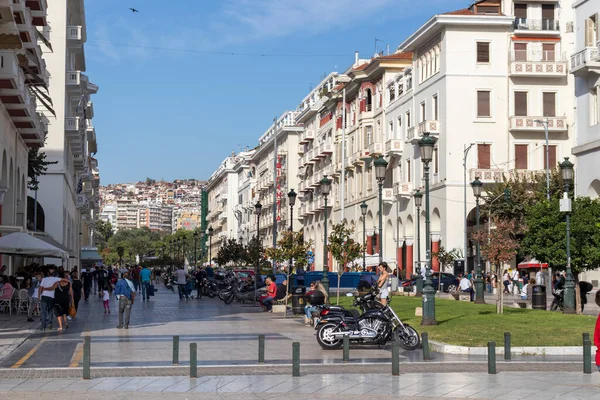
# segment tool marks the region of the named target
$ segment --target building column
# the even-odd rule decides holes
[[[439,251],[441,235],[438,233],[432,233],[431,237],[432,243],[431,250],[432,248],[432,270],[435,271],[439,271],[440,269],[440,265],[438,257],[434,256],[433,254],[437,253]]]
[[[402,276],[401,270],[402,271],[404,270],[403,259],[403,251],[404,239],[398,239],[397,242],[397,250],[396,254],[397,260],[397,271],[398,277]]]
[[[407,279],[410,279],[414,272],[413,259],[413,238],[407,238],[405,239],[406,245],[406,263]]]
[[[366,252],[368,255],[372,255],[373,253],[373,235],[367,235],[367,241],[366,239],[367,244],[366,245],[367,247]]]

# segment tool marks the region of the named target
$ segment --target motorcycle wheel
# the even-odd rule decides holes
[[[206,293],[206,294],[209,298],[213,298],[216,297],[216,293],[214,291],[210,290],[209,289]]]
[[[222,300],[223,300],[224,302],[228,295],[229,297],[230,292],[225,289],[221,289],[218,293],[218,297]]]
[[[406,323],[404,331],[400,326],[394,332],[394,339],[397,340],[400,346],[401,347],[406,350],[414,350],[418,348],[420,344],[420,337],[417,331]]]
[[[342,332],[341,328],[337,327],[337,324],[331,323],[326,323],[318,329],[316,336],[318,343],[323,349],[330,350],[339,349],[343,345],[343,341],[341,338],[337,339],[331,334],[334,332]]]
[[[224,303],[228,305],[229,305],[235,300],[235,296],[232,294],[224,300]]]

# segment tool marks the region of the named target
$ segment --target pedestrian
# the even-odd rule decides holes
[[[106,282],[104,286],[102,289],[102,297],[104,309],[104,313],[110,313],[110,306],[109,302],[110,298],[110,294],[108,289],[108,285]]]
[[[118,319],[118,329],[129,329],[131,309],[134,302],[135,294],[135,288],[132,282],[128,278],[130,273],[124,272],[121,280],[117,282],[115,289],[115,294],[119,300]]]
[[[103,298],[103,292],[107,283],[106,278],[107,280],[107,272],[104,267],[105,266],[101,266],[99,270],[97,272],[97,277],[98,293],[100,298]]]
[[[492,288],[491,277],[489,273],[489,271],[486,275],[485,279],[486,287],[488,293],[492,293]]]
[[[180,265],[179,268],[176,273],[177,279],[178,291],[180,300],[181,300],[185,297],[189,299],[189,296],[186,295],[186,288],[185,288],[187,281],[188,275],[185,271],[183,265]]]
[[[39,310],[39,289],[42,279],[42,275],[40,271],[37,271],[32,281],[29,291],[30,303],[28,309],[28,316],[27,321],[32,322],[34,321],[32,317],[34,310],[37,306]]]
[[[84,294],[83,286],[84,286],[82,282],[79,278],[78,273],[77,271],[73,271],[71,275],[72,280],[73,302],[76,312],[78,309],[78,305],[81,299]]]
[[[595,361],[599,371],[600,371],[600,314],[599,314],[595,325],[594,334],[594,346],[595,344],[597,351],[596,349]],[[600,307],[600,290],[596,292],[595,299],[595,303]]]
[[[131,279],[134,285],[135,291],[139,293],[141,290],[142,292],[142,296],[144,299],[143,289],[140,284],[140,274],[141,270],[139,266],[133,266],[132,268]]]
[[[511,295],[512,294],[516,293],[515,292],[516,289],[518,294],[519,286],[519,278],[520,278],[518,270],[515,268],[514,272],[513,270],[511,277],[512,281]]]
[[[461,292],[469,293],[470,297],[470,301],[473,302],[474,300],[474,292],[471,281],[468,277],[465,276],[464,275],[460,281],[459,285]]]
[[[89,301],[88,300],[92,287],[92,281],[93,283],[92,273],[83,268],[81,272],[81,276],[83,283],[83,292],[85,301]]]
[[[142,297],[143,301],[149,300],[149,287],[151,283],[151,272],[149,268],[148,268],[145,264],[139,273],[139,278],[141,281],[141,287]],[[135,289],[135,279],[133,282]]]
[[[377,282],[377,286],[379,290],[379,297],[381,304],[386,305],[388,300],[387,300],[390,292],[391,284],[391,280],[389,276],[388,270],[389,268],[387,262],[381,262],[377,267],[379,275]]]
[[[70,281],[70,275],[68,272],[64,272],[62,278],[59,282],[55,290],[54,309],[59,325],[58,330],[68,329],[67,318],[70,306],[73,302],[73,293]]]
[[[52,266],[47,270],[46,277],[41,282],[38,291],[38,296],[40,297],[41,309],[41,330],[43,331],[47,329],[52,331],[52,321],[54,302],[55,294],[55,290],[61,278],[56,277],[56,273],[54,267]]]
[[[510,281],[510,275],[509,275],[507,270],[504,270],[503,277],[504,290],[503,291],[504,294],[508,294],[510,293],[509,289]]]

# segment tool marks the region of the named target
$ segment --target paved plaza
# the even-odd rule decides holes
[[[401,398],[415,396],[426,398],[460,398],[545,399],[560,396],[567,399],[600,398],[600,374],[583,375],[581,357],[518,356],[508,363],[498,359],[498,375],[487,375],[486,356],[463,356],[432,353],[432,361],[423,361],[421,351],[400,351],[400,377],[391,376],[391,347],[351,347],[349,363],[343,363],[341,351],[324,351],[316,343],[313,329],[304,325],[301,318],[284,318],[283,314],[264,313],[256,306],[235,304],[228,306],[218,299],[206,298],[180,301],[177,295],[161,286],[150,302],[135,301],[129,330],[117,329],[116,301],[111,303],[111,314],[104,314],[101,301],[96,295],[81,303],[77,319],[70,322],[68,330],[44,332],[37,330],[39,322],[27,323],[24,316],[0,316],[0,399],[3,392],[19,392],[19,398],[30,399],[54,398],[60,390],[60,398],[91,398],[101,392],[104,399],[123,398],[137,392],[144,393],[144,398],[210,398],[356,398],[366,393],[377,394],[378,398]],[[83,336],[91,336],[91,380],[82,380]],[[301,344],[301,377],[291,378],[292,344],[295,340]],[[198,378],[189,378],[189,343],[198,344]],[[259,333],[266,336],[265,364],[257,364]],[[179,364],[173,366],[173,334],[180,337]]]

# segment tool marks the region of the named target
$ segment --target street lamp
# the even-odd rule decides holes
[[[262,209],[262,204],[258,200],[254,207],[255,207],[256,221],[256,231],[257,229],[256,239],[257,249],[261,247],[259,246],[260,240],[260,226],[259,222]],[[258,289],[258,283],[260,267],[259,262],[260,264],[260,255],[257,250],[257,255],[254,280],[255,284],[255,293]]]
[[[422,296],[423,286],[423,279],[421,267],[421,255],[420,248],[421,250],[420,219],[420,211],[422,204],[423,198],[423,194],[420,190],[416,190],[413,196],[415,204],[417,211],[417,260],[416,277],[416,296]]]
[[[162,268],[164,272],[165,264],[165,260],[166,246],[164,243],[161,247],[162,253]]]
[[[331,188],[331,180],[325,175],[320,181],[320,185],[321,193],[324,197],[324,238],[323,261],[323,274],[321,282],[327,294],[329,294],[329,288],[328,265],[327,228],[327,204],[328,196],[330,192]]]
[[[193,235],[194,241],[194,267],[197,267],[197,242],[199,234],[198,231],[195,231]]]
[[[211,225],[208,229],[209,241],[209,267],[212,266],[212,237],[214,230]]]
[[[288,194],[288,198],[290,209],[290,225],[289,229],[292,234],[292,246],[294,241],[293,234],[293,209],[296,200],[297,194],[292,188]],[[288,277],[291,277],[292,271],[293,259],[290,255],[290,258],[288,268]],[[289,293],[289,288],[290,286],[288,283],[288,291]]]
[[[564,288],[563,313],[570,314],[575,313],[575,286],[571,268],[570,239],[570,214],[572,210],[571,205],[571,201],[569,197],[569,184],[573,181],[574,173],[574,164],[570,162],[568,157],[565,157],[565,160],[559,164],[561,171],[564,184],[564,191],[563,198],[560,202],[560,211],[566,213],[566,249],[567,255],[566,278]]]
[[[376,178],[378,182],[379,196],[379,233],[378,237],[379,253],[379,263],[383,262],[383,218],[382,189],[385,178],[388,162],[381,156],[374,161],[375,171]]]
[[[365,201],[363,201],[360,206],[363,222],[363,272],[367,271],[366,270],[366,216],[368,207]]]
[[[481,265],[480,242],[481,241],[477,240],[476,249],[475,283],[475,290],[476,294],[475,303],[478,304],[485,304],[484,295],[484,283],[481,270]],[[474,196],[476,200],[476,231],[479,232],[480,228],[480,199],[482,191],[483,184],[477,176],[471,184],[473,191]]]
[[[423,292],[423,297],[422,304],[423,312],[422,325],[436,325],[437,323],[435,316],[435,289],[432,284],[431,275],[431,250],[429,208],[430,210],[429,193],[429,164],[433,157],[433,152],[436,139],[430,136],[430,132],[424,132],[422,137],[418,142],[421,154],[421,159],[424,164],[425,180],[425,207],[426,213],[425,217],[426,231],[426,277]]]

